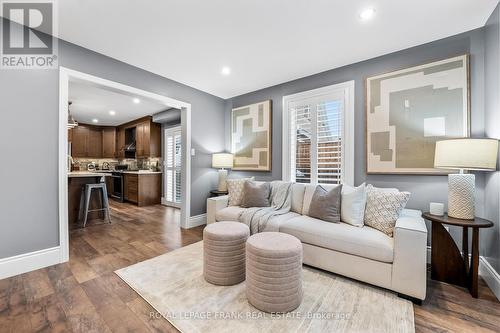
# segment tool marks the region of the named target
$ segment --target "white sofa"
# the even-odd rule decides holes
[[[396,223],[393,238],[369,226],[357,227],[344,223],[333,223],[320,220],[308,216],[309,206],[316,185],[297,184],[292,185],[292,206],[290,212],[272,219],[268,224],[266,231],[277,231],[290,234],[300,239],[303,244],[303,263],[312,266],[378,286],[392,290],[403,295],[420,300],[426,299],[426,274],[427,230],[420,211],[405,209]],[[208,198],[207,205],[207,223],[213,223],[219,221],[237,221],[239,215],[245,208],[237,206],[228,206],[228,196]]]

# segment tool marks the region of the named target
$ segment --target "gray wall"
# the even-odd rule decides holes
[[[238,107],[268,99],[272,99],[273,105],[273,147],[272,172],[232,172],[231,175],[253,175],[260,180],[282,179],[282,100],[283,96],[338,83],[355,80],[355,183],[359,184],[365,181],[381,187],[395,187],[413,193],[407,207],[424,210],[428,210],[430,201],[447,203],[447,176],[372,175],[366,175],[365,164],[365,92],[364,80],[368,77],[374,75],[467,53],[471,55],[471,129],[472,135],[480,137],[484,135],[484,94],[484,28],[472,31],[412,48],[303,78],[264,89],[230,99],[226,103],[226,149],[230,150],[230,112],[232,107]],[[477,203],[483,203],[484,175],[478,174],[476,179],[477,189]],[[451,233],[458,242],[460,238],[459,230],[452,228]],[[477,208],[477,214],[481,216],[484,208],[482,204]]]
[[[499,50],[500,40],[499,7],[497,7],[487,22],[485,29],[485,133],[487,137],[500,139],[500,54]],[[490,229],[481,230],[480,234],[481,248],[481,253],[496,271],[500,273],[500,234],[499,219],[500,199],[499,195],[500,187],[500,172],[496,172],[486,174],[485,181],[485,216],[494,222],[494,227]]]
[[[0,132],[0,143],[3,156],[0,173],[0,206],[2,214],[0,225],[0,259],[20,254],[56,246],[59,244],[58,226],[58,152],[58,112],[59,76],[57,70],[0,70],[0,122],[3,126]],[[212,169],[210,153],[224,150],[224,100],[206,93],[102,55],[60,40],[59,49],[59,62],[62,66],[187,102],[192,104],[192,145],[196,150],[196,156],[192,157],[191,216],[206,212],[206,199],[210,190],[217,185],[217,171]]]

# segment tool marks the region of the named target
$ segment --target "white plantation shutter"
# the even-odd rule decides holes
[[[169,129],[165,132],[165,146],[166,150],[165,163],[165,196],[168,204],[175,206],[180,205],[181,195],[181,163],[182,159],[181,154],[181,130],[179,126],[175,128]]]
[[[301,183],[326,184],[338,184],[346,182],[346,174],[349,183],[353,183],[352,176],[353,143],[351,139],[346,139],[346,129],[352,127],[352,117],[346,117],[346,105],[352,108],[350,96],[352,92],[344,86],[337,88],[333,86],[289,96],[284,98],[284,158],[284,179]],[[351,132],[348,137],[353,137]]]

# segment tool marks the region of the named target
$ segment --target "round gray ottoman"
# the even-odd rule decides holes
[[[303,295],[302,284],[302,243],[295,237],[287,234],[276,232],[262,232],[254,235],[248,238],[246,245],[246,293],[248,301],[259,310],[267,312],[288,312],[297,308],[301,303]]]
[[[237,284],[245,280],[245,244],[250,232],[248,226],[243,223],[224,221],[211,224],[206,227],[203,232],[204,250],[204,277],[207,282],[218,285],[232,285]]]

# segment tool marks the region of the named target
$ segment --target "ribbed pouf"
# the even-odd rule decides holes
[[[233,285],[241,282],[245,280],[245,243],[250,233],[248,226],[243,223],[224,221],[211,224],[206,227],[203,232],[204,250],[204,274],[205,280],[213,284],[220,285]]]
[[[246,245],[246,293],[248,301],[259,310],[267,312],[288,312],[294,310],[300,305],[303,296],[302,285],[302,243],[295,237],[287,234],[275,232],[262,232],[254,235],[248,238]]]

